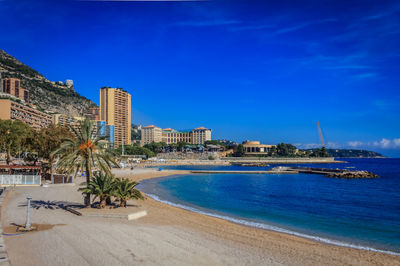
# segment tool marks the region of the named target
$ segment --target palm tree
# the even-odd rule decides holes
[[[140,183],[133,181],[128,180],[130,179],[117,179],[114,190],[113,195],[119,199],[120,203],[120,207],[127,207],[127,200],[130,199],[143,199],[143,197],[140,191],[134,188]]]
[[[89,183],[81,183],[86,187],[83,187],[79,189],[84,195],[91,194],[95,195],[94,199],[93,200],[97,197],[99,197],[100,202],[98,206],[99,209],[105,208],[107,198],[111,197],[113,193],[116,186],[116,180],[113,175],[109,175],[102,172],[97,172]]]
[[[86,175],[86,184],[89,185],[92,175],[92,169],[97,166],[98,169],[109,175],[111,174],[111,167],[114,166],[118,167],[118,164],[114,161],[115,154],[110,150],[105,148],[105,142],[104,144],[105,137],[100,135],[100,127],[95,132],[93,122],[88,119],[81,121],[80,126],[78,129],[69,126],[76,138],[71,138],[63,139],[60,148],[53,152],[52,155],[59,155],[60,159],[57,165],[57,170],[58,170],[64,173],[71,174],[75,172],[75,176],[80,171],[85,171]],[[86,193],[84,200],[85,206],[90,206],[90,193]]]

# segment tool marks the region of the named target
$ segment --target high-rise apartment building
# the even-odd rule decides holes
[[[118,88],[113,88],[103,87],[100,91],[100,120],[106,121],[107,125],[111,125],[114,126],[114,143],[116,148],[123,144],[131,144],[131,95],[127,92],[122,89]]]
[[[5,78],[1,80],[2,84],[2,90],[4,91],[0,91],[1,92],[12,95],[28,103],[29,101],[29,92],[28,90],[21,87],[21,83],[19,79],[13,78]]]

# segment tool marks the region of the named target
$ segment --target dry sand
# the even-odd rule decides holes
[[[33,196],[32,223],[54,225],[51,229],[14,236],[5,236],[8,255],[13,265],[159,265],[400,265],[400,257],[373,252],[328,245],[289,235],[247,227],[219,219],[191,212],[163,204],[150,199],[130,202],[133,210],[146,209],[148,213],[146,217],[133,221],[111,218],[83,217],[76,216],[57,207],[60,203],[79,204],[83,201],[77,187],[67,186],[45,188],[41,187],[20,187],[9,193],[3,202],[2,217],[3,229],[12,223],[21,224],[25,222],[26,204],[25,196],[29,195]],[[137,180],[172,174],[187,173],[179,171],[165,171],[159,172],[152,169],[135,169],[133,172],[129,170],[119,170],[116,174],[120,176],[131,177]]]

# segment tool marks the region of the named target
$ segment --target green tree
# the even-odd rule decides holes
[[[92,175],[92,170],[95,166],[100,170],[109,175],[111,174],[111,167],[114,166],[119,167],[115,160],[115,153],[105,148],[105,137],[95,132],[93,126],[95,125],[88,119],[86,119],[80,123],[80,128],[77,130],[71,127],[70,128],[73,132],[75,136],[74,138],[68,138],[64,139],[59,149],[52,153],[52,156],[59,155],[60,159],[57,165],[57,170],[66,173],[71,174],[75,172],[75,176],[78,171],[85,171],[86,175],[86,185],[90,183]],[[84,200],[85,206],[90,206],[90,193],[87,193]]]
[[[0,120],[0,146],[1,150],[6,152],[6,162],[8,166],[11,161],[11,156],[17,152],[23,152],[26,148],[25,144],[28,137],[32,132],[29,126],[21,121],[15,120]]]
[[[297,150],[296,146],[292,145],[292,144],[281,143],[276,145],[277,155],[283,157],[291,157],[296,156],[296,152]]]
[[[181,141],[177,143],[177,147],[178,151],[181,151],[182,152],[184,148],[188,145],[189,145],[189,143]]]
[[[152,143],[144,145],[144,147],[150,150],[156,154],[161,152],[164,147],[167,147],[167,144],[164,142],[152,142]]]
[[[245,151],[246,153],[244,146],[241,144],[239,144],[236,149],[236,150],[234,154],[235,157],[241,157],[245,156]]]
[[[117,179],[114,190],[113,195],[119,199],[120,203],[120,207],[127,207],[127,200],[130,199],[143,199],[143,197],[140,191],[134,188],[140,183],[134,182],[136,181],[131,181],[128,179]]]
[[[93,198],[94,201],[96,197],[99,197],[100,202],[98,206],[99,209],[105,208],[106,204],[106,200],[112,196],[116,187],[116,182],[117,182],[113,175],[104,173],[102,172],[97,172],[89,183],[85,182],[80,185],[83,185],[84,187],[78,189],[85,195],[95,195],[94,200]]]
[[[52,124],[47,127],[43,128],[39,131],[33,134],[34,137],[32,143],[32,149],[37,152],[38,157],[47,160],[49,166],[50,174],[52,177],[53,169],[52,165],[54,164],[55,158],[52,154],[55,150],[59,148],[61,144],[63,139],[68,138],[73,138],[74,134],[65,126],[60,126]]]
[[[144,155],[147,157],[153,157],[155,156],[154,152],[148,149],[149,148],[142,147],[137,144],[132,144],[134,145],[130,145],[124,146],[124,151],[126,155]],[[121,146],[116,149],[116,153],[121,154],[122,154],[122,146]]]
[[[325,147],[320,148],[322,149],[315,149],[310,155],[310,157],[328,157],[330,156]]]
[[[277,153],[277,149],[276,146],[272,146],[269,151],[269,155],[272,156],[273,156]]]
[[[206,140],[208,141],[204,141],[206,142],[204,143],[206,147],[211,144],[212,145],[217,145],[222,146],[224,150],[227,150],[228,149],[227,145],[217,140]]]

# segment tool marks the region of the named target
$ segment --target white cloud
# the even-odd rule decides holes
[[[400,138],[396,138],[391,140],[389,139],[383,138],[379,141],[368,142],[356,141],[350,141],[346,144],[349,146],[353,148],[374,148],[389,149],[393,149],[400,148]]]
[[[297,148],[304,149],[308,149],[321,148],[321,143],[297,143],[295,144],[294,144]],[[326,146],[326,148],[334,149],[342,147],[341,146],[341,145],[337,143],[332,142],[328,142],[325,146]]]
[[[398,139],[393,139],[393,143],[395,147],[400,147],[400,138],[396,138]]]
[[[295,143],[297,144],[293,144],[298,148],[303,149],[307,149],[320,148],[321,146],[321,144],[315,143]]]
[[[348,145],[354,148],[356,148],[364,145],[364,143],[360,141],[350,141],[349,140]]]
[[[391,142],[393,141],[383,138],[382,140],[378,142],[374,142],[374,145],[382,148],[389,148],[391,146]]]

